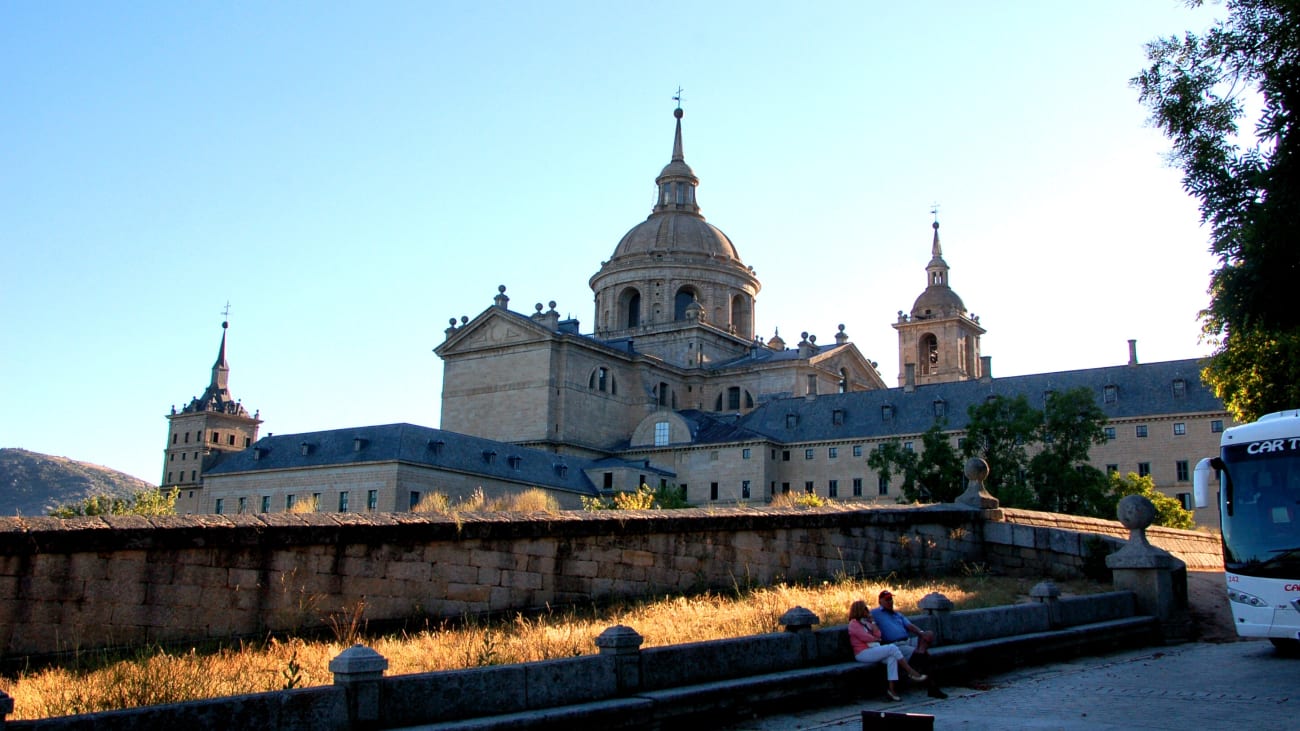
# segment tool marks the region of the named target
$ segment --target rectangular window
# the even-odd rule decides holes
[[[883,496],[888,496],[889,482],[882,474],[878,479],[878,495]]]
[[[269,513],[270,509],[270,505],[271,497],[268,495],[261,497],[260,513]]]
[[[905,441],[903,445],[904,451],[910,452],[914,451],[913,445],[913,441]]]
[[[836,459],[838,456],[838,447],[828,447],[828,458],[832,459]]]
[[[613,489],[613,480],[614,476],[612,472],[604,472],[603,475],[602,485],[604,489]]]
[[[409,494],[408,508],[413,510],[420,502],[421,495],[419,491],[411,491]]]
[[[179,435],[175,433],[173,433],[173,437],[172,444],[176,444],[178,440]]]
[[[234,446],[236,442],[236,437],[233,433],[228,436],[228,442],[227,442],[229,446]]]
[[[190,439],[190,433],[185,431],[184,436],[184,441],[185,443],[189,443]]]
[[[742,483],[742,499],[749,499],[751,496],[751,482],[748,480],[744,480]]]
[[[1148,435],[1148,429],[1147,425],[1143,424],[1144,425],[1136,425],[1136,437],[1141,438],[1146,438]]]
[[[814,459],[814,454],[815,450],[812,448],[806,448],[805,451],[805,459],[808,460]]]
[[[247,448],[251,445],[251,438],[249,437],[245,437],[244,440],[243,445],[246,449]]]
[[[946,406],[944,401],[940,400],[933,401],[934,415],[937,418],[942,418],[945,416]]]
[[[215,513],[219,515],[223,514],[224,502],[224,498],[217,498],[215,501]]]
[[[1117,400],[1117,386],[1113,385],[1107,385],[1103,387],[1103,399],[1104,403],[1115,403]]]
[[[669,422],[664,421],[655,423],[654,440],[654,446],[667,446],[669,443]]]
[[[828,496],[833,498],[838,497],[838,480],[830,480],[828,483]]]
[[[805,481],[805,492],[808,494],[814,494],[814,483],[811,481]]]
[[[856,458],[862,456],[862,445],[854,445],[852,448],[852,456]]]
[[[1114,441],[1116,438],[1116,427],[1108,426],[1104,427],[1104,431],[1105,437],[1107,441]]]
[[[211,434],[212,439],[210,440],[214,443],[219,443],[219,433],[214,430]]]
[[[1118,474],[1119,470],[1118,464],[1105,464],[1105,471],[1107,475]]]
[[[857,478],[853,478],[852,483],[852,495],[855,497],[862,497],[863,485],[863,479],[859,477]]]
[[[844,421],[844,411],[841,409],[834,409],[832,413],[832,419],[833,425],[838,426],[842,425]]]
[[[1176,496],[1184,510],[1193,510],[1192,499],[1192,493],[1178,493]]]
[[[1184,398],[1186,395],[1186,381],[1183,379],[1174,379],[1172,386],[1173,398]]]
[[[247,497],[238,497],[238,514],[245,514],[247,511]]]
[[[171,483],[173,481],[172,472],[168,472],[167,475],[167,483]]]
[[[774,448],[771,451],[771,458],[774,462],[777,458],[777,452]]]
[[[1180,482],[1185,482],[1189,480],[1189,460],[1179,460],[1175,462],[1176,472],[1176,480]]]
[[[742,448],[742,459],[747,460],[751,458],[751,448]]]
[[[784,494],[788,494],[790,491],[790,482],[782,482],[781,493]]]
[[[1211,433],[1221,433],[1223,430],[1223,420],[1211,420]]]
[[[1173,432],[1175,436],[1180,436],[1185,435],[1186,431],[1185,424],[1186,423],[1178,422],[1173,424]]]
[[[290,510],[294,507],[296,500],[296,496],[291,494],[286,496],[285,507],[286,511]]]
[[[1146,462],[1139,462],[1138,465],[1138,475],[1141,477],[1149,476],[1151,472],[1150,467],[1150,463]]]
[[[313,511],[319,511],[320,507],[321,499],[321,493],[317,492],[318,493],[313,493],[311,507]]]
[[[786,462],[790,461],[790,450],[782,450],[782,462]]]
[[[798,416],[795,414],[787,414],[786,419],[786,429],[793,429],[797,427],[798,421]]]
[[[377,509],[377,502],[378,490],[369,490],[367,496],[367,510],[374,513]]]
[[[893,417],[893,407],[888,405],[881,406],[881,415],[882,421],[886,422],[890,422]]]
[[[349,511],[349,503],[350,495],[348,491],[342,491],[339,493],[338,506],[338,512],[345,513]]]
[[[716,501],[718,499],[718,495],[719,491],[717,482],[710,482],[710,500]]]

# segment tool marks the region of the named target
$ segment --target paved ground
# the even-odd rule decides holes
[[[965,687],[948,687],[949,699],[931,700],[921,690],[907,689],[900,704],[881,697],[865,697],[855,704],[763,718],[727,727],[732,731],[784,731],[790,729],[863,729],[863,710],[932,714],[936,730],[982,731],[1008,729],[1163,729],[1185,731],[1239,727],[1256,731],[1300,729],[1300,659],[1279,656],[1266,640],[1221,643],[1190,643],[1089,658],[986,677]]]

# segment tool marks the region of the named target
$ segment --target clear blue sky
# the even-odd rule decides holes
[[[829,342],[840,324],[892,385],[898,371],[894,319],[923,290],[935,201],[953,286],[989,331],[982,342],[996,376],[1122,364],[1132,337],[1144,362],[1203,356],[1197,320],[1213,263],[1196,209],[1128,80],[1144,66],[1144,41],[1205,26],[1222,8],[1188,9],[1173,0],[1063,2],[520,2],[329,3],[17,2],[0,3],[0,444],[99,463],[158,482],[169,409],[199,394],[208,382],[229,300],[231,391],[265,419],[264,435],[399,421],[438,426],[442,364],[433,353],[449,318],[480,313],[504,283],[518,312],[551,299],[591,331],[593,296],[586,283],[626,231],[650,213],[655,176],[671,155],[673,91],[684,86],[685,156],[699,177],[702,213],[728,234],[764,284],[756,306],[759,332],[792,340],[806,330]]]

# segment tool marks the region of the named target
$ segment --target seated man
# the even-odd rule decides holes
[[[925,657],[928,653],[928,647],[934,642],[935,636],[933,632],[921,629],[912,623],[902,614],[894,610],[893,595],[888,589],[879,594],[879,607],[872,610],[871,614],[882,635],[882,642],[897,645],[907,661],[914,662],[913,655]],[[933,679],[932,672],[927,684],[928,696],[936,698],[946,698],[947,694],[940,689]],[[912,635],[917,638],[916,645],[911,644]]]

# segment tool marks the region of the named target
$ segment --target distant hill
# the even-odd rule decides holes
[[[109,468],[62,457],[52,456],[15,448],[0,448],[0,516],[45,516],[55,507],[72,503],[78,503],[91,496],[105,494],[120,497],[128,497],[140,490],[158,487],[143,480]]]

